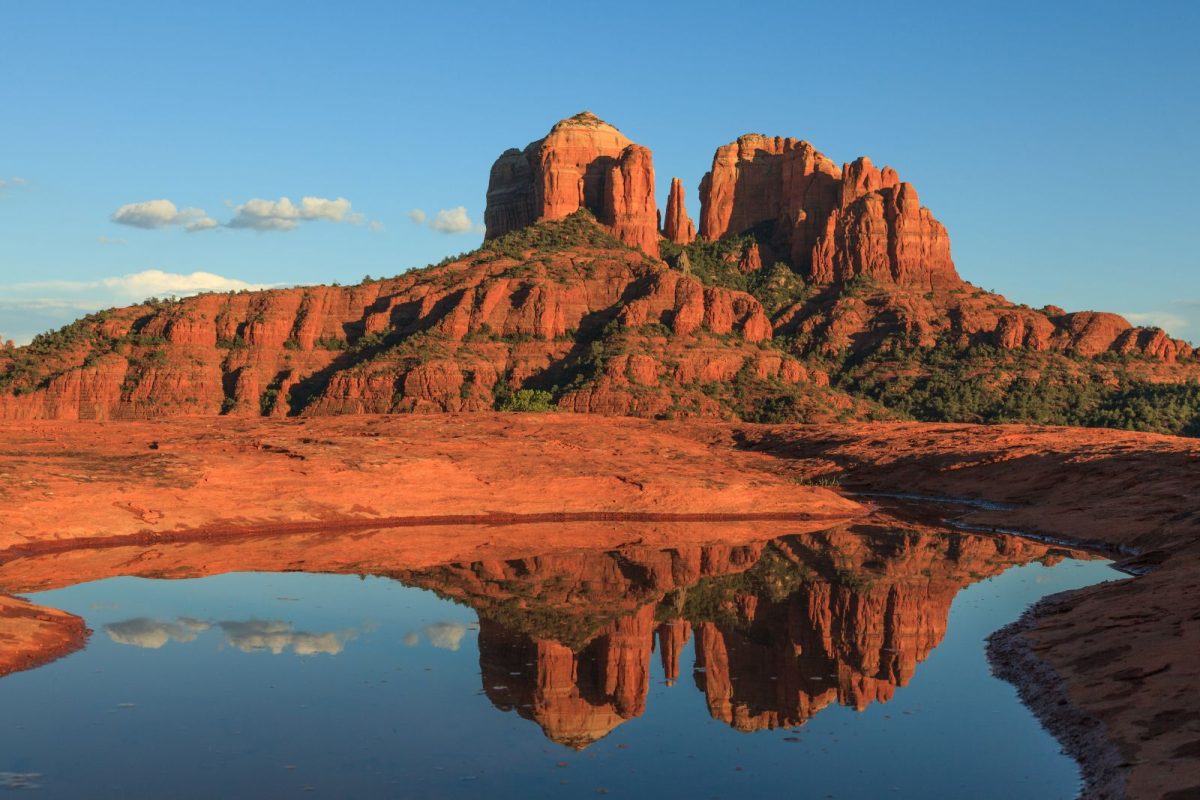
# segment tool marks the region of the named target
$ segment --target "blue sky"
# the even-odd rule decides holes
[[[1120,311],[1194,341],[1200,338],[1199,195],[1192,182],[1200,104],[1200,4],[1192,2],[928,3],[657,3],[322,3],[0,2],[0,337],[22,340],[97,307],[200,286],[298,284],[394,274],[477,246],[489,165],[502,150],[539,138],[555,120],[588,108],[654,151],[660,206],[672,175],[684,178],[691,215],[698,214],[697,185],[716,147],[747,131],[806,138],[839,163],[864,154],[897,168],[950,231],[956,264],[964,278],[1023,303]]]

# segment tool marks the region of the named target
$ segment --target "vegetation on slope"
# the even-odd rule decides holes
[[[487,391],[483,406],[508,411],[549,411],[609,379],[613,363],[649,356],[662,364],[664,379],[656,386],[629,380],[619,388],[633,397],[634,412],[663,417],[714,415],[765,423],[903,418],[926,421],[1001,422],[1114,427],[1200,437],[1200,383],[1155,383],[1165,374],[1140,356],[1077,357],[1059,352],[1006,349],[960,335],[941,334],[932,346],[922,346],[899,325],[877,325],[855,340],[837,339],[835,322],[855,304],[877,319],[886,319],[905,303],[925,301],[935,316],[949,314],[950,304],[964,298],[985,306],[1003,300],[971,287],[944,298],[901,296],[865,277],[832,287],[812,285],[783,262],[744,273],[739,265],[756,241],[754,234],[682,246],[662,242],[663,260],[672,268],[689,273],[705,285],[750,293],[774,321],[787,320],[772,340],[751,344],[731,334],[718,335],[704,329],[680,337],[658,319],[632,328],[617,321],[618,307],[593,316],[578,330],[567,330],[553,347],[529,334],[497,333],[482,325],[457,341],[436,330],[393,328],[368,334],[347,326],[345,339],[322,337],[314,346],[341,369],[366,373],[375,368],[402,372],[435,359],[457,361],[470,380],[471,360],[483,361],[536,344],[554,354],[547,367],[515,383],[508,374]],[[137,306],[91,314],[59,330],[38,336],[26,347],[0,350],[0,392],[20,396],[45,387],[55,377],[115,353],[129,361],[128,388],[178,356],[165,341],[142,332],[159,315],[185,313],[187,301],[150,300]],[[418,284],[452,290],[469,270],[484,269],[527,286],[570,283],[590,275],[596,260],[634,253],[584,211],[561,220],[531,226],[485,242],[480,249],[404,275]],[[746,363],[731,379],[680,383],[669,377],[682,360],[719,352],[740,352]],[[814,380],[793,383],[757,377],[751,363],[758,352],[798,360],[810,375],[828,375],[830,386]],[[305,379],[287,389],[288,406],[296,413],[321,396],[324,379]],[[282,372],[264,383],[255,410],[272,414]],[[246,340],[217,341],[217,346],[245,361]],[[297,342],[289,338],[283,360],[304,356]],[[663,270],[662,264],[641,255],[647,270]],[[222,412],[236,411],[236,404],[227,396]]]

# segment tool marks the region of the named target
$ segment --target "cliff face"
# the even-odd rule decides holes
[[[754,232],[770,246],[774,257],[788,260],[796,270],[818,284],[846,281],[862,275],[898,284],[934,288],[952,288],[961,282],[953,266],[947,232],[918,201],[915,189],[890,168],[878,169],[865,157],[839,168],[809,143],[788,138],[747,135],[716,150],[711,170],[701,182],[701,236],[710,240]]]
[[[538,228],[538,235],[567,237],[573,244],[550,251],[537,242],[503,241],[453,263],[350,287],[325,286],[193,297],[156,306],[137,306],[93,316],[56,335],[53,345],[13,351],[9,392],[0,396],[0,418],[117,419],[193,414],[259,416],[488,410],[521,386],[568,386],[558,404],[577,411],[653,415],[682,403],[714,416],[722,413],[694,383],[730,379],[743,369],[796,384],[813,380],[795,359],[769,354],[761,348],[772,336],[771,324],[758,300],[743,292],[708,286],[626,247],[582,218],[574,218]]]
[[[562,219],[581,209],[587,209],[621,241],[654,256],[658,256],[657,208],[654,195],[654,174],[650,150],[630,142],[620,131],[586,111],[556,124],[547,136],[530,144],[522,151],[511,149],[502,154],[491,169],[485,214],[486,238],[492,239],[544,220]]]
[[[965,283],[954,269],[947,232],[894,170],[861,158],[840,168],[806,141],[750,134],[719,148],[701,185],[700,240],[686,212],[682,182],[673,179],[660,240],[651,152],[587,112],[558,123],[545,138],[501,156],[490,171],[484,247],[457,260],[352,287],[322,286],[198,297],[101,312],[20,348],[0,348],[0,418],[108,419],[200,414],[246,416],[468,411],[556,406],[570,411],[652,417],[705,416],[772,422],[888,418],[900,404],[887,392],[897,379],[937,381],[947,369],[929,353],[951,350],[974,358],[975,374],[996,382],[986,392],[999,397],[1017,382],[1053,381],[1063,397],[1100,387],[1112,393],[1129,381],[1179,384],[1200,377],[1200,360],[1188,343],[1112,314],[1028,308]],[[944,419],[988,419],[971,408]],[[1073,406],[1059,397],[1060,417]],[[1001,419],[1021,419],[1019,408]]]

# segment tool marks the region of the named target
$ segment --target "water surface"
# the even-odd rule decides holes
[[[1068,557],[1058,548],[1020,540],[939,531],[923,534],[853,527],[756,543],[662,549],[627,547],[389,570],[387,575],[234,573],[179,580],[115,577],[25,596],[34,602],[80,615],[95,632],[84,650],[32,671],[0,678],[0,782],[51,797],[381,796],[466,797],[694,796],[1069,798],[1078,793],[1079,772],[1006,684],[989,675],[982,641],[1043,595],[1118,577],[1101,561]]]

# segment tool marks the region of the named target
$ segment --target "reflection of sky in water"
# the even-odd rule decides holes
[[[461,624],[446,622],[438,622],[424,627],[419,631],[408,631],[401,640],[408,648],[420,645],[422,634],[432,646],[441,649],[453,651],[458,651],[469,627]]]
[[[199,634],[211,628],[209,622],[182,617],[173,622],[169,622],[140,617],[105,625],[104,630],[114,642],[149,649],[159,649],[170,641],[179,642],[190,642],[195,640]]]
[[[497,710],[482,692],[475,611],[386,579],[304,574],[238,574],[183,581],[112,579],[29,596],[31,600],[81,615],[96,632],[86,650],[36,670],[0,678],[0,786],[36,784],[43,797],[156,797],[281,796],[311,789],[315,796],[502,797],[611,795],[733,797],[776,794],[847,798],[903,797],[1042,798],[1074,796],[1076,771],[1008,686],[990,676],[980,641],[1039,596],[1115,576],[1100,565],[1067,561],[1052,570],[1033,563],[967,588],[956,599],[946,639],[891,702],[861,711],[830,705],[801,728],[744,734],[712,718],[690,675],[695,639],[682,652],[682,679],[668,687],[656,652],[651,662],[646,710],[581,753],[548,742],[537,723]],[[338,655],[334,658],[264,658],[267,654]]]
[[[277,655],[290,651],[296,655],[337,655],[343,651],[345,644],[358,636],[358,631],[353,629],[316,633],[294,630],[292,623],[286,621],[252,619],[243,621],[225,620],[216,622],[214,626],[224,632],[227,644],[245,653],[264,651]],[[104,625],[103,630],[113,642],[148,649],[159,649],[169,642],[186,643],[195,641],[201,634],[213,628],[214,623],[189,617],[179,617],[172,621],[140,617]],[[457,652],[469,628],[465,624],[449,622],[435,622],[416,631],[408,631],[401,640],[408,647],[420,645],[422,634],[433,647]],[[377,626],[366,622],[362,630],[372,632]],[[278,598],[283,601],[294,602],[295,598]]]

